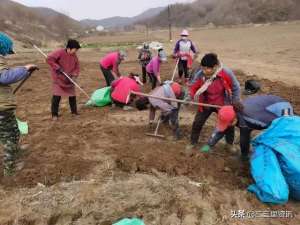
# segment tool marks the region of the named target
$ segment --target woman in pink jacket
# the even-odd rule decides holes
[[[152,89],[154,89],[157,85],[161,84],[160,70],[160,66],[162,62],[166,62],[167,61],[167,57],[163,49],[159,49],[158,52],[158,56],[154,57],[146,67],[146,70],[149,77],[150,81],[152,84]]]
[[[74,84],[62,73],[65,72],[71,79],[75,81],[78,76],[80,71],[79,62],[76,53],[80,47],[78,41],[70,39],[67,44],[66,48],[57,50],[49,54],[46,60],[48,64],[49,64],[51,68],[52,82],[52,92],[53,94],[51,108],[52,116],[53,120],[58,120],[59,104],[62,96],[69,97],[69,102],[71,111],[73,115],[78,115],[77,108],[75,88]]]
[[[103,74],[107,84],[107,86],[110,86],[112,82],[120,77],[119,66],[122,61],[125,60],[126,56],[127,56],[126,52],[122,51],[115,51],[117,52],[112,52],[103,57],[100,61],[100,68]]]
[[[111,96],[112,99],[114,104],[120,107],[123,107],[123,109],[128,109],[127,105],[131,103],[131,101],[126,102],[131,91],[133,91],[140,92],[141,90],[140,85],[142,85],[142,83],[139,78],[139,75],[131,73],[128,77],[122,77],[112,82],[111,87],[112,87]]]

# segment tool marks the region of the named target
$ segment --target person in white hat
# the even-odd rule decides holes
[[[178,71],[179,79],[180,77],[182,83],[184,83],[188,80],[189,76],[189,68],[191,68],[193,60],[191,52],[192,53],[194,54],[194,58],[196,58],[198,54],[198,52],[193,42],[188,38],[189,34],[188,30],[183,30],[181,33],[181,39],[177,41],[173,52],[174,58],[178,58],[179,62],[178,63]],[[184,78],[186,79],[183,79],[183,73],[184,74]]]

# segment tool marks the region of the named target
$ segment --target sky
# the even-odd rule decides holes
[[[40,7],[47,7],[63,13],[73,18],[78,20],[85,19],[101,19],[110,17],[115,16],[126,16],[130,17],[135,16],[150,8],[165,6],[169,4],[187,2],[191,2],[194,0],[12,0],[18,2],[27,6]]]

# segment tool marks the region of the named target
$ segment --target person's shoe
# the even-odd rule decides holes
[[[211,147],[210,146],[206,144],[207,145],[202,146],[200,149],[201,153],[202,152],[208,153],[210,151]]]
[[[123,106],[123,110],[126,111],[133,110],[133,107],[129,106]]]
[[[24,145],[20,145],[18,148],[18,151],[16,155],[16,158],[19,158],[27,156],[29,153],[29,144],[22,144]]]
[[[176,140],[180,140],[182,137],[181,131],[178,129],[176,129],[174,133],[174,139]]]
[[[4,166],[3,174],[5,177],[9,177],[14,175],[15,173],[15,164],[12,164],[8,166]]]
[[[185,153],[187,156],[191,156],[193,151],[194,148],[195,150],[196,146],[195,144],[188,144],[185,148]]]
[[[72,113],[72,117],[76,117],[80,115],[80,114],[76,112],[77,113]]]
[[[53,116],[52,119],[52,121],[56,122],[57,120],[58,122],[58,116]]]
[[[15,171],[20,171],[24,168],[25,164],[24,162],[20,162],[16,163],[15,167]]]

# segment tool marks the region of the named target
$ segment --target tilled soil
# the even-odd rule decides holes
[[[252,182],[248,164],[243,164],[239,161],[238,154],[227,151],[222,143],[218,144],[209,155],[194,149],[191,154],[186,154],[185,147],[189,142],[191,126],[196,109],[192,107],[184,107],[180,114],[180,122],[183,133],[183,139],[179,141],[172,140],[172,133],[168,125],[163,125],[159,132],[167,137],[164,140],[146,136],[146,132],[153,132],[153,128],[148,128],[148,112],[126,111],[108,106],[101,108],[88,108],[84,106],[86,99],[78,91],[79,117],[70,116],[67,99],[61,103],[61,116],[57,122],[50,121],[50,103],[51,95],[50,78],[47,66],[34,54],[25,57],[40,65],[40,70],[34,74],[17,95],[18,105],[17,115],[20,119],[28,121],[30,128],[30,134],[22,139],[22,143],[28,143],[30,147],[21,159],[25,163],[24,168],[11,178],[5,178],[0,174],[0,224],[110,224],[119,218],[129,216],[143,216],[147,224],[185,224],[299,224],[299,204],[291,201],[286,206],[270,206],[262,204],[251,194],[246,191],[247,186]],[[269,220],[234,220],[230,218],[231,210],[289,210],[295,213],[296,218],[289,220],[275,219],[265,223]],[[105,84],[101,75],[96,61],[88,61],[90,52],[82,52],[82,72],[79,82],[89,93]],[[300,112],[299,87],[289,87],[280,82],[262,79],[262,93],[277,94],[291,101],[296,112]],[[202,132],[199,147],[207,140],[213,128],[214,122],[212,117]],[[121,66],[125,72],[136,71],[140,69],[136,62],[130,61]],[[163,66],[162,73],[165,79],[172,74],[174,64],[169,63]],[[235,71],[242,85],[247,78],[259,78],[247,76],[241,71]],[[26,59],[15,59],[21,61]]]

